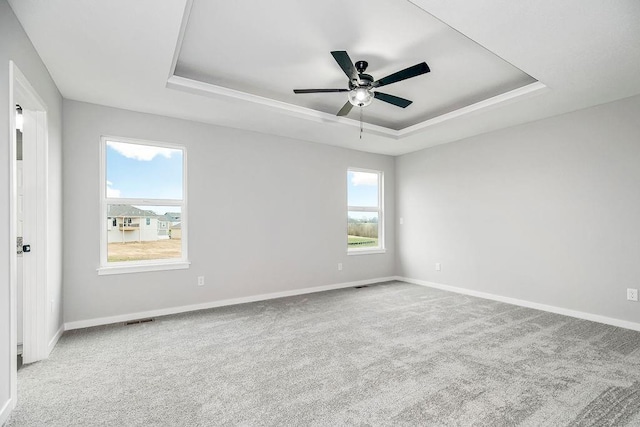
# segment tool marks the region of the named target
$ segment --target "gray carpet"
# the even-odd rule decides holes
[[[84,426],[337,425],[584,426],[640,425],[640,333],[619,328],[457,294],[396,282],[254,303],[159,318],[155,322],[130,326],[115,325],[65,333],[48,360],[23,367],[19,372],[19,402],[8,426]]]

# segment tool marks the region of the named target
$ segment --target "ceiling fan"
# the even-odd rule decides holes
[[[349,78],[348,89],[294,89],[294,94],[317,93],[348,92],[348,100],[336,115],[339,116],[345,116],[350,112],[353,106],[357,106],[364,107],[370,105],[374,98],[405,109],[412,101],[399,97],[376,91],[377,88],[421,75],[431,71],[425,61],[397,72],[375,81],[371,75],[365,74],[368,64],[366,61],[357,61],[354,65],[346,51],[332,51],[331,53],[338,64],[347,76]]]

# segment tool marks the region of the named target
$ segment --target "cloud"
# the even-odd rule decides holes
[[[107,185],[106,196],[109,198],[119,198],[121,195],[121,190],[112,188],[113,183],[111,181],[107,181]]]
[[[374,173],[364,172],[352,172],[352,184],[355,186],[363,185],[368,186],[378,186],[378,174]]]
[[[142,161],[152,161],[156,156],[160,155],[166,158],[170,158],[173,153],[179,152],[179,150],[146,145],[133,144],[110,141],[107,141],[107,145],[125,157]]]

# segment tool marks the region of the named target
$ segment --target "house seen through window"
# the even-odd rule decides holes
[[[186,227],[185,176],[185,149],[178,146],[109,138],[102,138],[103,176],[102,189],[103,199],[102,222],[107,225],[103,230],[101,257],[101,267],[129,266],[170,263],[186,261],[186,234],[182,232]]]
[[[347,173],[348,214],[347,219],[347,246],[350,253],[379,251],[384,249],[383,216],[383,195],[382,188],[383,172],[359,169],[349,169]]]

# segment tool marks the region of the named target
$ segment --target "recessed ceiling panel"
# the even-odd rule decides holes
[[[348,99],[346,93],[294,94],[293,89],[316,88],[347,88],[348,79],[329,52],[336,50],[346,50],[353,61],[365,60],[370,64],[366,72],[377,79],[424,61],[429,65],[432,72],[387,86],[379,91],[411,100],[413,104],[404,109],[376,100],[362,111],[365,122],[395,130],[399,130],[535,82],[533,78],[408,1],[388,0],[281,0],[274,2],[259,0],[241,0],[227,1],[193,0],[176,62],[175,75],[335,115]],[[360,119],[360,108],[353,108],[348,118]]]

